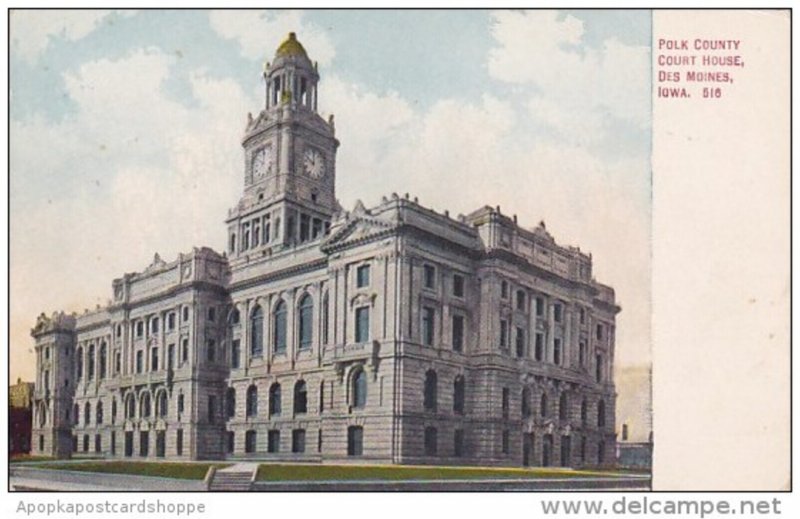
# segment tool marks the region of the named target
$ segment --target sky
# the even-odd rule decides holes
[[[31,329],[39,312],[80,311],[109,301],[112,278],[147,267],[156,251],[168,261],[198,245],[224,250],[226,209],[235,205],[242,190],[244,160],[240,141],[248,112],[257,113],[263,105],[262,69],[289,31],[294,31],[320,70],[319,112],[335,115],[339,151],[337,161],[337,196],[346,209],[360,199],[369,207],[385,195],[409,192],[430,208],[465,214],[483,205],[500,206],[505,214],[517,214],[521,225],[532,228],[542,219],[558,242],[593,254],[595,278],[614,287],[623,312],[618,315],[616,361],[620,367],[650,364],[651,91],[649,11],[351,11],[345,10],[285,11],[41,11],[12,11],[10,26],[10,291],[11,377],[34,378]]]

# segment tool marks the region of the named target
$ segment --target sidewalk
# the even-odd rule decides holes
[[[29,466],[11,466],[9,473],[9,490],[82,491],[159,491],[170,492],[193,491],[205,491],[205,485],[203,480],[193,480],[119,474],[96,473],[62,470],[51,470],[41,469]]]

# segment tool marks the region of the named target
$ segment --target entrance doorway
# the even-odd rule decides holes
[[[571,466],[571,440],[570,436],[565,435],[561,437],[561,461],[560,465],[563,467],[567,467]]]
[[[156,432],[156,457],[165,457],[165,431],[161,430]]]
[[[124,449],[124,453],[126,457],[131,457],[133,454],[133,447],[134,435],[133,431],[125,431]]]
[[[523,455],[522,464],[524,467],[528,467],[531,465],[531,461],[533,457],[534,447],[534,433],[523,434]]]
[[[553,434],[547,434],[543,436],[542,455],[542,466],[546,467],[551,466],[552,462],[553,438]]]

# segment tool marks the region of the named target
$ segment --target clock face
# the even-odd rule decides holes
[[[256,151],[252,160],[252,174],[254,179],[258,180],[264,177],[270,170],[272,163],[272,150],[270,146],[264,147]]]
[[[314,149],[307,149],[304,154],[303,165],[305,172],[311,177],[315,179],[321,178],[325,173],[325,165],[324,158],[320,152]]]

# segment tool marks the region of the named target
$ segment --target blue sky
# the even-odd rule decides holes
[[[257,112],[263,104],[260,71],[286,33],[294,31],[321,68],[320,111],[335,114],[340,148],[337,163],[337,194],[346,208],[361,198],[368,207],[393,191],[411,193],[436,210],[466,213],[485,204],[500,205],[530,227],[543,218],[558,241],[593,253],[597,279],[614,286],[624,310],[619,316],[618,361],[632,365],[649,362],[650,168],[650,13],[646,11],[318,11],[67,11],[13,11],[11,18],[11,287],[12,375],[31,376],[29,327],[39,311],[77,310],[106,303],[112,277],[144,268],[157,250],[166,260],[194,246],[206,245],[222,250],[225,236],[223,219],[241,191],[243,159],[239,142],[247,112]]]

